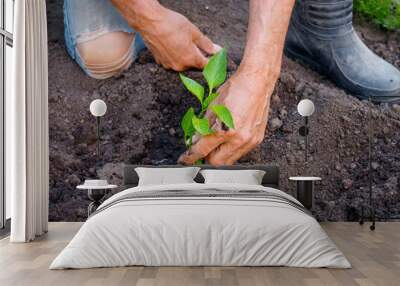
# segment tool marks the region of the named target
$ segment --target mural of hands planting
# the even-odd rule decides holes
[[[303,121],[295,109],[301,99],[310,98],[317,108],[310,122],[310,153],[309,172],[322,178],[323,187],[315,202],[317,217],[322,220],[356,220],[360,192],[367,187],[366,177],[368,111],[372,108],[377,140],[374,144],[375,182],[381,186],[377,195],[379,203],[394,212],[400,208],[398,195],[390,192],[397,189],[399,168],[395,158],[400,152],[400,71],[400,39],[395,15],[391,15],[390,22],[384,29],[358,15],[353,16],[353,0],[257,0],[241,1],[147,0],[48,0],[50,151],[50,220],[78,220],[86,218],[86,198],[74,192],[75,185],[100,174],[110,178],[110,183],[121,184],[122,163],[145,164],[182,164],[189,165],[203,163],[217,165],[277,163],[281,168],[283,177],[299,175],[303,169],[304,142],[297,132]],[[96,170],[96,131],[88,108],[91,101],[98,98],[104,100],[109,108],[102,121],[101,146],[104,165]],[[356,10],[370,17],[368,0],[356,0]],[[290,189],[289,181],[283,180],[282,188]],[[389,23],[380,18],[378,23]]]

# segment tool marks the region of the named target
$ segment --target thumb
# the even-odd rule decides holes
[[[213,134],[202,137],[188,150],[179,157],[178,162],[187,165],[191,165],[200,159],[204,158],[211,152],[227,140],[227,136],[226,132],[222,131],[218,131]]]

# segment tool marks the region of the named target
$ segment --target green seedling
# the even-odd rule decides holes
[[[214,133],[209,121],[205,116],[207,110],[211,110],[222,123],[227,127],[234,130],[234,124],[231,112],[229,110],[226,106],[213,104],[213,102],[220,94],[215,90],[225,82],[227,75],[227,57],[226,50],[223,49],[216,54],[212,56],[202,72],[203,75],[207,83],[207,90],[199,83],[192,79],[191,79],[180,73],[180,78],[188,91],[195,96],[200,104],[198,108],[191,107],[187,110],[182,119],[181,124],[184,134],[184,140],[185,144],[188,149],[192,146],[193,140],[193,136],[197,133],[201,136],[206,136]]]

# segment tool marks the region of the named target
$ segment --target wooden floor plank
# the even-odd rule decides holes
[[[0,286],[7,286],[69,286],[78,285],[91,286],[112,285],[159,286],[219,286],[223,285],[232,286],[274,286],[291,285],[318,286],[323,285],[332,286],[336,285],[357,286],[399,286],[400,260],[400,223],[396,222],[384,223],[378,223],[376,231],[372,232],[368,229],[368,225],[360,226],[356,223],[341,223],[325,223],[321,224],[331,238],[345,254],[352,264],[353,269],[315,269],[280,267],[128,267],[75,270],[50,271],[48,267],[57,254],[64,248],[81,226],[81,223],[50,223],[49,233],[29,244],[10,244],[7,238],[0,241]]]

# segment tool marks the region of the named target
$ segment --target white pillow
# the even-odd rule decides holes
[[[177,184],[191,183],[195,183],[194,179],[201,168],[195,167],[171,168],[154,168],[138,167],[134,169],[138,175],[139,179],[138,186],[154,185]]]
[[[239,184],[258,185],[262,185],[262,180],[266,172],[261,170],[219,170],[210,169],[206,170],[203,170],[200,172],[204,178],[206,184],[215,183],[230,183]]]

